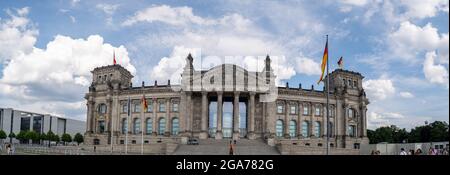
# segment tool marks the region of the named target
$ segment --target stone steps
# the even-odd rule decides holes
[[[229,146],[230,140],[228,139],[221,140],[209,139],[199,139],[199,145],[179,145],[177,149],[173,154],[178,155],[229,155]],[[253,140],[241,139],[236,142],[235,148],[235,155],[278,155],[280,154],[275,147],[272,147],[266,144],[261,139]]]

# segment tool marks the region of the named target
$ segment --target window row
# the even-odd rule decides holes
[[[141,101],[139,100],[133,100],[131,103],[131,111],[134,112],[141,112],[143,105],[141,105]],[[166,102],[164,101],[159,101],[157,105],[158,109],[157,111],[160,112],[165,112],[167,111]],[[153,112],[154,109],[153,100],[147,99],[147,107],[146,111],[144,108],[144,112]],[[179,110],[179,103],[177,102],[172,102],[171,105],[171,112],[178,112]],[[129,107],[127,102],[126,101],[122,101],[124,102],[121,102],[122,108],[122,113],[127,113]]]
[[[154,130],[153,125],[153,119],[148,117],[145,121],[145,130],[144,134],[149,135],[150,135],[154,132],[157,132],[158,135],[164,135],[166,128],[166,119],[164,118],[160,118],[158,122],[158,130]],[[180,128],[179,119],[174,117],[171,121],[171,135],[178,135]],[[133,134],[140,134],[141,132],[141,119],[137,118],[135,118],[132,124]],[[125,134],[128,130],[128,123],[126,118],[124,118],[121,123],[122,129],[122,134]]]
[[[305,115],[311,115],[314,111],[314,115],[317,116],[321,116],[323,115],[323,111],[327,107],[320,104],[316,104],[314,110],[313,112],[311,106],[310,104],[303,104],[303,109],[302,114]],[[288,107],[290,107],[289,112],[289,114],[297,114],[301,111],[299,111],[299,106],[296,104],[292,104]],[[285,104],[281,102],[277,103],[277,113],[280,114],[284,114],[285,112]],[[329,115],[334,117],[335,109],[334,105],[330,105],[329,111]]]
[[[301,134],[302,136],[307,138],[311,136],[312,136],[310,132],[310,122],[308,121],[305,121],[301,122]],[[276,136],[279,137],[283,137],[284,129],[285,126],[284,125],[283,120],[280,119],[276,121]],[[290,121],[289,122],[289,136],[292,137],[297,137],[297,122],[293,120],[292,120]],[[321,122],[317,121],[315,121],[314,124],[313,128],[314,128],[313,132],[313,136],[317,137],[321,137],[322,135],[321,126]],[[333,125],[330,121],[330,127],[329,125],[330,130],[329,132],[331,136],[332,135],[333,127]]]
[[[350,78],[347,79],[343,78],[343,82],[344,84],[342,85],[347,86],[353,88],[357,88],[358,86],[358,82],[355,80],[353,80]]]

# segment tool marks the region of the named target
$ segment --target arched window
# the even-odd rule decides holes
[[[161,135],[164,135],[166,125],[166,121],[165,118],[161,118],[159,121],[159,133],[157,134]]]
[[[302,124],[302,136],[305,137],[309,137],[310,133],[309,135],[309,122],[307,121],[303,121]]]
[[[134,134],[139,134],[141,130],[140,131],[141,126],[140,128],[141,122],[142,121],[138,118],[137,118],[135,119],[134,120],[133,126],[134,130]]]
[[[107,108],[106,104],[103,104],[103,103],[99,105],[98,108],[98,113],[101,114],[105,114],[107,110]]]
[[[125,134],[128,130],[128,123],[126,118],[123,118],[122,121],[122,134]]]
[[[296,121],[292,120],[291,120],[289,124],[289,133],[290,137],[294,137],[298,136],[295,134],[297,133],[296,130],[297,126]]]
[[[320,135],[321,131],[321,123],[319,121],[315,121],[317,122],[314,122],[314,135],[317,137],[321,137],[321,133]]]
[[[348,127],[348,135],[351,137],[355,137],[356,135],[356,128],[355,130],[356,126],[352,125],[351,125],[349,126]]]
[[[146,134],[148,135],[152,134],[153,130],[152,123],[153,123],[151,118],[148,118],[146,121]]]
[[[278,137],[282,137],[283,135],[283,121],[279,119],[279,120],[276,121],[276,136]]]
[[[102,121],[98,121],[99,132],[102,133],[105,131],[105,121],[101,120]]]
[[[178,118],[174,118],[173,120],[172,118],[172,135],[178,135],[179,131],[179,120]]]

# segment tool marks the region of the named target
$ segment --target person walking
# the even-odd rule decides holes
[[[232,141],[230,141],[229,148],[229,155],[233,155],[234,154],[233,149]]]
[[[408,155],[404,149],[405,148],[401,148],[400,156],[401,155]]]

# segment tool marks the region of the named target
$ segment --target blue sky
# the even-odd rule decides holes
[[[24,1],[0,1],[0,106],[60,115],[85,121],[85,102],[83,98],[91,79],[89,70],[98,66],[111,64],[112,51],[115,50],[118,61],[135,75],[134,82],[152,82],[156,80],[166,82],[168,78],[178,74],[187,53],[192,52],[196,60],[210,61],[215,56],[251,69],[261,66],[255,62],[267,54],[273,56],[280,86],[288,82],[295,87],[299,83],[308,88],[317,81],[320,73],[319,65],[325,41],[325,35],[329,35],[329,50],[332,69],[337,67],[337,59],[343,55],[345,69],[361,72],[365,77],[363,84],[371,102],[368,113],[370,128],[384,125],[393,124],[408,128],[428,121],[443,120],[448,122],[449,110],[448,76],[449,54],[449,25],[448,0],[412,1],[394,0],[390,1],[374,0],[274,1],[184,1],[102,1],[90,0]],[[203,66],[198,63],[197,68],[208,68]],[[322,89],[322,85],[314,87]]]

